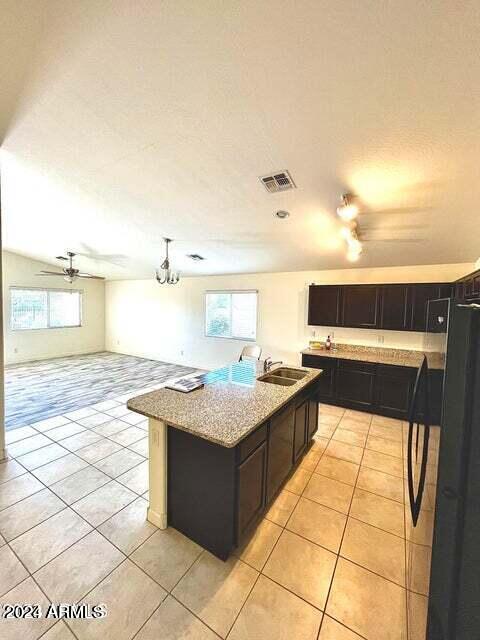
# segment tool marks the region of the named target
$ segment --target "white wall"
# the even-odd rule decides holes
[[[83,323],[81,327],[58,329],[12,331],[10,327],[10,286],[41,287],[67,289],[70,285],[59,278],[41,278],[34,275],[42,269],[58,270],[50,265],[41,263],[10,252],[3,251],[3,299],[5,360],[7,364],[54,357],[101,351],[105,348],[105,285],[103,281],[93,280],[80,280],[71,285],[74,289],[83,289]]]
[[[440,282],[453,280],[473,270],[472,264],[463,264],[328,271],[277,273],[183,278],[178,285],[161,287],[154,280],[112,281],[106,283],[106,346],[107,350],[207,368],[214,368],[237,358],[244,342],[204,336],[204,292],[209,289],[259,289],[259,305],[257,341],[263,348],[263,353],[292,364],[301,362],[299,352],[307,346],[314,329],[317,336],[325,337],[327,333],[334,333],[336,341],[360,344],[379,345],[379,335],[384,337],[384,347],[422,349],[423,337],[422,333],[311,327],[306,326],[308,290],[309,283],[341,283]]]

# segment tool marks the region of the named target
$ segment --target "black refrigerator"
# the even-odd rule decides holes
[[[430,304],[425,358],[418,372],[410,413],[407,437],[406,569],[408,640],[480,640],[480,306],[462,304],[452,301],[436,301]],[[429,408],[429,359],[436,369],[444,362],[443,401],[439,424],[431,424]]]

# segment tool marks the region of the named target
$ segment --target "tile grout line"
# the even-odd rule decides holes
[[[98,531],[98,533],[104,537],[107,541],[118,549],[125,557],[125,558],[119,565],[112,570],[113,571],[124,562],[126,558],[127,560],[128,559],[146,575],[151,579],[152,579],[158,584],[173,598],[178,601],[172,594],[171,592],[191,569],[194,565],[199,559],[202,556],[203,552],[200,553],[198,557],[179,579],[174,586],[171,591],[170,591],[166,589],[156,580],[145,571],[138,565],[136,563],[131,557],[132,554],[150,538],[156,531],[156,530],[151,533],[150,536],[141,543],[131,551],[128,555],[126,554],[107,538],[100,531],[99,532],[97,527],[93,527],[91,531],[89,533],[90,533],[94,530]],[[266,560],[265,561],[262,566],[262,568],[258,574],[247,596],[244,601],[240,610],[237,615],[228,632],[229,635],[231,631],[236,621],[247,601],[260,576],[260,575],[264,575],[266,574],[263,574],[263,570],[265,567],[279,540],[283,532],[284,531],[289,529],[286,529],[288,523],[295,509],[295,507],[294,507],[284,526],[281,527],[283,531],[282,532],[277,539],[277,540],[268,555]],[[124,509],[125,509],[133,503],[137,499],[142,497],[142,494],[137,494],[136,498],[123,507],[117,512],[111,516],[105,521],[99,525],[97,526],[100,526],[110,519],[112,517],[113,517],[119,513]],[[150,618],[158,609],[165,600],[165,597],[155,609],[149,617],[142,625],[139,630],[135,633],[135,636],[139,633],[141,628],[145,625]],[[85,595],[87,595],[99,584],[109,576],[111,574],[107,574],[107,576],[105,576]],[[209,628],[204,621],[199,618],[198,617],[194,612],[191,612],[193,615]],[[68,548],[64,550],[59,554],[50,560],[49,562],[53,561],[56,558],[60,555],[69,548],[68,546]],[[321,453],[319,461],[319,463],[325,454],[325,448]],[[309,602],[299,596],[293,592],[289,592],[292,593],[297,597],[305,601],[305,602]],[[85,461],[87,465],[95,468],[93,463],[88,463],[90,462]],[[131,445],[119,445],[124,449],[129,449],[127,448]],[[303,497],[303,491],[304,493],[306,487],[303,488],[301,496],[297,496],[300,498]],[[316,471],[308,471],[310,474],[310,478],[312,477],[314,472]],[[350,511],[352,500],[353,502],[353,494],[352,492],[352,497],[350,501],[350,505],[349,510]],[[267,576],[266,576],[267,578],[276,584],[280,584],[273,580]],[[131,468],[135,468],[137,466],[138,466],[144,462],[143,460],[141,463],[139,463],[133,467]],[[180,602],[180,604],[186,608],[188,611],[189,609],[184,604]],[[332,578],[331,583],[333,582],[333,578],[335,571],[332,575]],[[326,605],[325,603],[325,609],[328,600],[328,596],[327,595]],[[308,603],[309,605],[315,607],[313,608],[318,608],[316,607],[310,603]],[[339,553],[335,555],[337,555],[337,560],[338,562]],[[358,479],[359,472],[358,470],[357,477],[357,481]],[[244,561],[239,558],[240,562],[244,562]],[[72,508],[70,507],[72,506],[67,504],[66,506]],[[27,571],[32,577],[34,576]],[[89,427],[85,427],[85,429],[89,429]],[[330,437],[329,442],[333,439],[331,438]],[[90,493],[92,493],[97,489],[95,489]],[[69,452],[72,453],[75,455],[75,452]],[[361,465],[359,465],[359,470],[360,470]],[[46,486],[47,490],[48,489],[50,487]],[[278,585],[284,588],[283,585]],[[355,483],[354,490],[355,490],[356,485]],[[128,425],[131,426],[137,426],[135,425]],[[363,452],[362,454],[362,460],[363,458]],[[306,498],[304,499],[308,500],[310,499]],[[19,502],[13,504],[16,504],[21,501],[17,501]],[[109,439],[107,435],[106,437],[108,439]],[[311,500],[310,500],[312,502],[316,502]],[[362,448],[365,450],[365,447]],[[32,473],[28,471],[27,469],[27,472]],[[319,633],[321,628],[320,626]],[[351,443],[347,443],[345,444],[349,444]],[[113,455],[115,454],[111,454],[109,455]],[[316,475],[320,475],[322,474],[318,474]],[[345,483],[343,484],[347,484],[349,483]],[[347,486],[351,486],[353,485],[349,485]],[[85,495],[89,495],[91,494],[87,494]],[[332,507],[328,507],[326,508],[330,508]],[[347,515],[348,519],[349,515]],[[343,541],[343,537],[342,535],[342,539]],[[331,585],[330,583],[330,587],[331,589]],[[284,489],[287,491],[289,490]],[[302,537],[303,539],[303,536],[299,536]],[[307,540],[309,539],[304,538]],[[320,546],[321,548],[321,545],[317,545]],[[63,499],[62,502],[64,502]],[[328,551],[332,552],[329,550],[328,550]],[[288,588],[287,591],[289,591]],[[369,429],[370,431],[370,426]],[[119,444],[121,443],[116,443]],[[130,443],[133,444],[135,443]],[[107,457],[109,456],[104,456]],[[127,472],[129,471],[128,469]],[[72,475],[74,474],[69,474]],[[324,476],[327,477],[329,476]],[[113,480],[115,479],[114,477]],[[291,493],[293,492],[288,492]],[[81,497],[80,500],[82,499]],[[341,514],[344,515],[346,514]],[[344,530],[345,532],[345,527]],[[75,544],[77,543],[72,543]],[[74,545],[69,545],[72,546]],[[340,547],[341,549],[341,544]],[[42,565],[45,566],[47,565]]]
[[[339,548],[336,559],[330,582],[329,587],[326,598],[325,597],[324,615],[328,615],[327,610],[329,600],[339,560],[345,534],[346,529],[348,524],[348,520],[355,493],[356,488],[358,481],[358,477],[360,473],[360,469],[364,454],[365,448],[363,448],[362,455],[359,466],[359,470],[357,476],[350,501],[347,516],[343,530],[342,536],[340,541]],[[322,617],[320,628],[317,635],[317,640],[319,640],[324,618]],[[367,439],[370,431],[372,416],[370,416],[370,419],[367,432]]]

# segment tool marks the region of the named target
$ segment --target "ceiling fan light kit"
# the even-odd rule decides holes
[[[179,282],[180,277],[178,272],[174,271],[170,268],[170,264],[168,250],[169,245],[172,240],[169,238],[164,238],[166,249],[165,258],[160,267],[161,268],[156,270],[156,279],[159,284],[175,284]]]
[[[62,256],[56,256],[56,259],[69,262],[69,266],[62,269],[62,272],[58,272],[42,270],[37,276],[48,276],[61,277],[70,284],[73,284],[78,278],[104,280],[103,277],[80,272],[80,270],[73,267],[73,259],[76,254],[70,251],[66,253],[68,257]]]
[[[355,219],[358,215],[359,211],[358,207],[352,200],[352,194],[344,194],[342,197],[342,205],[337,208],[337,214],[342,221],[349,222]]]
[[[337,208],[337,214],[343,223],[340,229],[340,234],[347,244],[347,261],[354,262],[358,261],[363,250],[363,246],[358,237],[358,224],[355,220],[359,212],[358,206],[352,200],[353,196],[350,194],[344,194],[342,197],[342,205]]]

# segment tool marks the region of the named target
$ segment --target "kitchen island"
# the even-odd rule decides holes
[[[199,377],[204,386],[189,393],[183,393],[165,388],[133,398],[128,402],[128,408],[149,417],[149,499],[148,520],[161,528],[171,525],[222,559],[226,559],[232,550],[250,533],[306,451],[318,425],[317,383],[322,370],[281,366],[265,374],[258,362],[239,362]]]

